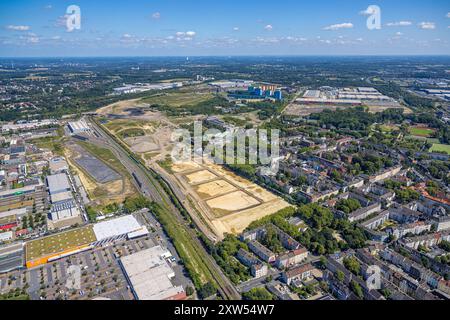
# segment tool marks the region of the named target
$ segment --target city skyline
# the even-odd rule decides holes
[[[38,0],[30,4],[26,1],[3,1],[0,5],[0,57],[111,56],[198,56],[277,55],[447,55],[449,51],[450,9],[446,1],[435,1],[431,4],[424,1],[388,1],[340,3],[331,0],[318,3],[301,4],[296,1],[285,0],[274,5],[266,1],[247,1],[238,5],[234,3],[213,3],[204,0],[192,2],[182,1],[132,1],[133,5],[123,2],[109,4],[105,1],[90,2],[82,0],[75,2],[61,1],[57,3]],[[71,4],[80,8],[80,26],[69,29],[67,25],[67,9]],[[372,29],[367,24],[367,20],[375,13],[370,11],[370,6],[377,6],[380,10],[380,25],[376,25],[377,19],[372,21]]]

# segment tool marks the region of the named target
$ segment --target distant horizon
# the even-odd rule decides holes
[[[130,56],[120,55],[114,56],[112,55],[108,56],[96,55],[88,56],[23,56],[19,57],[7,56],[0,56],[0,59],[66,59],[89,58],[97,59],[98,58],[173,58],[188,59],[195,58],[271,58],[269,57],[278,58],[296,58],[311,57],[336,58],[347,57],[351,58],[368,57],[387,57],[385,58],[394,57],[450,57],[450,54],[356,54],[352,55],[348,54],[334,55],[317,54],[317,55],[310,54],[306,55],[296,54],[298,55],[278,55],[274,54],[260,55],[254,55],[150,55],[146,56],[142,55]]]

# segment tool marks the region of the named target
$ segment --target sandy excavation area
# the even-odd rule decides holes
[[[176,173],[180,173],[188,171],[190,171],[201,168],[197,163],[193,162],[185,162],[181,163],[181,162],[172,165],[171,170]]]
[[[204,199],[207,199],[216,197],[234,191],[238,190],[229,183],[224,180],[217,180],[215,181],[204,184],[201,185],[196,188],[196,192]]]
[[[280,198],[276,200],[264,203],[256,207],[234,213],[211,221],[217,231],[223,235],[228,233],[229,234],[240,234],[253,222],[261,219],[267,216],[269,216],[285,208],[290,206],[289,204]]]
[[[209,171],[205,170],[202,171],[200,171],[187,175],[186,177],[190,185],[195,185],[199,184],[213,180],[217,178],[218,177]]]
[[[200,164],[190,161],[189,162],[174,164],[171,169],[174,173],[175,178],[183,193],[191,197],[198,210],[219,239],[223,239],[225,234],[240,234],[253,222],[272,214],[276,213],[280,210],[290,206],[286,201],[252,182],[240,177],[218,165],[209,163],[205,164]]]
[[[246,209],[253,206],[260,204],[258,200],[245,193],[241,191],[237,191],[232,193],[212,199],[212,200],[207,201],[208,206],[218,213],[219,217],[222,210],[231,213],[240,210]]]

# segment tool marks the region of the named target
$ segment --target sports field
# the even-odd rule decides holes
[[[416,136],[428,138],[432,136],[435,132],[434,130],[429,128],[423,127],[413,127],[409,129],[410,134]]]
[[[91,225],[83,228],[72,230],[47,237],[31,241],[26,243],[26,262],[44,257],[61,253],[85,245],[87,245],[97,241]]]

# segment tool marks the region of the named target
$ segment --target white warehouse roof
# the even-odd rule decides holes
[[[68,191],[71,190],[70,184],[67,176],[64,172],[60,174],[47,176],[47,181],[50,193],[51,194],[55,194]]]
[[[156,246],[149,249],[121,258],[121,263],[130,281],[136,295],[139,300],[176,300],[179,295],[181,299],[185,297],[183,287],[181,286],[174,286],[170,280],[176,275],[173,270],[164,259],[168,252],[160,246]]]
[[[76,122],[69,122],[69,126],[73,133],[74,132],[81,132],[88,131],[89,129],[89,127],[85,120],[82,119]]]
[[[127,215],[129,216],[125,216],[111,220],[106,221],[95,224],[93,227],[94,232],[98,241],[100,241],[118,236],[135,232],[142,229],[142,226],[138,222],[132,215]]]
[[[5,242],[11,240],[12,240],[13,236],[13,232],[9,231],[9,232],[0,233],[0,242]]]

